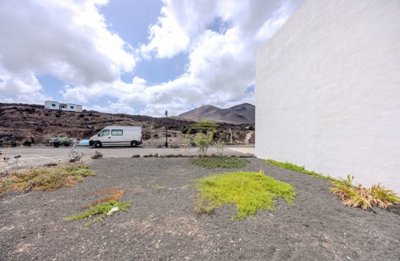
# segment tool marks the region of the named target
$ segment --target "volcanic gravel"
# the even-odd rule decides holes
[[[250,159],[249,165],[241,170],[257,171],[264,170],[268,175],[294,185],[297,195],[294,205],[278,199],[274,211],[262,211],[244,220],[236,221],[230,218],[235,215],[235,207],[227,206],[217,209],[213,215],[198,215],[193,211],[196,192],[193,180],[214,173],[229,171],[220,169],[211,170],[191,165],[189,158],[148,158],[126,159],[101,159],[92,161],[91,167],[97,172],[97,176],[88,178],[75,186],[50,192],[8,193],[0,197],[0,260],[236,260],[240,259],[249,260],[400,260],[400,216],[388,211],[379,209],[368,211],[343,206],[336,196],[329,192],[329,182],[302,174],[270,166],[260,159]],[[63,217],[73,215],[82,211],[82,207],[93,201],[96,190],[119,188],[126,190],[123,199],[134,202],[128,212],[120,212],[90,226],[85,226],[86,221],[65,221]]]

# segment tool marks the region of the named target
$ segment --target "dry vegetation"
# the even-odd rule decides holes
[[[346,180],[343,179],[331,182],[335,186],[330,190],[342,200],[344,205],[352,207],[359,207],[365,210],[377,206],[384,209],[391,205],[400,203],[400,199],[392,190],[386,189],[380,184],[371,186],[370,188],[363,187],[361,184],[357,186],[353,185],[353,179],[355,178],[349,175]]]
[[[40,191],[52,190],[68,186],[72,186],[81,181],[88,176],[95,176],[95,172],[89,169],[88,166],[81,164],[70,164],[66,165],[37,168],[15,172],[5,177],[0,180],[0,194],[9,191],[19,191],[42,190]]]

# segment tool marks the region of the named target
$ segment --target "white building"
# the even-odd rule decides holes
[[[256,100],[256,153],[258,157],[290,162],[310,169],[337,177],[345,177],[350,174],[355,176],[355,181],[368,186],[379,182],[400,194],[400,0],[306,0],[281,29],[257,53]]]
[[[62,103],[55,101],[45,101],[45,106],[44,104],[45,109],[53,109],[57,110],[68,111],[81,112],[82,110],[82,105],[79,105],[67,103]]]

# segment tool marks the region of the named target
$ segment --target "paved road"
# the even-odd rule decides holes
[[[0,148],[1,155],[0,158],[0,172],[5,170],[39,166],[50,163],[55,163],[67,161],[72,157],[73,147],[59,147],[59,148],[40,146],[34,146],[32,147]],[[166,155],[171,154],[176,155],[180,154],[185,155],[197,155],[197,148],[181,148],[177,149],[169,148],[144,148],[140,147],[136,148],[128,147],[114,147],[97,149],[86,147],[77,147],[73,150],[79,155],[82,155],[84,160],[90,160],[90,157],[97,151],[101,152],[104,158],[122,158],[131,157],[138,154],[142,156],[152,154]],[[240,155],[247,154],[254,155],[254,147],[246,146],[226,146],[224,150],[224,155]],[[211,147],[208,153],[219,153],[215,147]],[[21,155],[21,157],[17,159],[13,157]],[[5,162],[4,157],[9,158],[9,160]]]

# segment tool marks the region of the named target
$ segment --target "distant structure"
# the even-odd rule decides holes
[[[45,101],[44,107],[46,108],[44,109],[51,109],[65,111],[82,112],[82,105],[73,104],[67,103],[62,103],[55,101]]]
[[[400,13],[399,0],[366,0],[360,1],[338,0],[306,0],[290,18],[286,23],[257,53],[256,86],[256,153],[258,157],[290,162],[331,176],[345,178],[347,174],[354,175],[356,182],[368,186],[379,182],[400,194]]]

